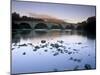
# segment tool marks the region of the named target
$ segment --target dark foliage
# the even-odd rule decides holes
[[[59,25],[53,25],[52,24],[51,29],[64,29],[61,24],[57,24]]]
[[[13,22],[12,23],[12,27],[13,31],[15,29],[32,29],[30,25],[26,23],[16,24]]]
[[[21,17],[18,13],[14,12],[13,14],[12,12],[12,21],[45,21],[42,19],[32,17],[24,16]]]
[[[12,29],[20,29],[20,26],[19,25],[14,23],[13,21],[12,24]]]
[[[67,29],[74,29],[75,27],[71,24],[72,25],[68,25],[64,28]]]
[[[94,15],[93,17],[89,17],[87,20],[82,22],[83,23],[78,23],[78,27],[77,28],[78,30],[82,30],[88,33],[89,34],[96,35],[96,17]]]

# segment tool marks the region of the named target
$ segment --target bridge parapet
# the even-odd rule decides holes
[[[66,26],[70,25],[66,23],[67,24],[59,24],[47,22],[41,21],[14,21],[15,24],[21,25],[21,23],[25,23],[31,26],[32,29],[34,29],[37,24],[42,23],[46,24],[48,27],[49,28],[50,28],[55,25],[60,25],[64,28],[66,28]]]

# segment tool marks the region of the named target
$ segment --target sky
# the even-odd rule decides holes
[[[24,15],[28,16],[31,16],[30,13],[32,14],[47,15],[53,17],[57,17],[55,18],[61,19],[67,22],[74,23],[85,21],[88,17],[95,16],[96,12],[95,13],[96,8],[95,6],[85,5],[79,5],[65,4],[50,3],[31,2],[27,1],[14,1],[16,0],[12,1],[12,13],[15,12],[19,13],[22,17]]]

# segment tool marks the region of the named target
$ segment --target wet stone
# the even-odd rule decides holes
[[[61,51],[59,52],[63,54],[64,53],[62,49]]]
[[[75,61],[77,61],[77,59],[72,59]]]
[[[78,65],[76,66],[75,67],[73,70],[78,70],[79,66]]]
[[[77,49],[73,49],[75,51],[79,51]]]
[[[52,49],[54,48],[49,48]]]
[[[91,69],[91,65],[89,64],[85,64],[84,67],[86,69]]]
[[[24,52],[23,55],[26,55],[26,52]]]
[[[71,47],[67,48],[70,49],[71,49]]]
[[[56,53],[54,54],[52,55],[55,56],[56,56],[60,53]]]
[[[72,53],[75,54],[75,52]]]
[[[55,44],[51,44],[51,46],[55,48],[59,48],[60,47],[56,42]]]
[[[41,40],[41,43],[46,43],[46,40]]]
[[[66,47],[62,45],[58,46],[61,47],[65,49]]]
[[[69,60],[73,60],[73,57],[70,57]]]
[[[16,44],[15,42],[13,46],[17,46],[17,42]]]
[[[19,48],[20,48],[20,46],[16,47]]]
[[[81,45],[79,44],[83,44],[80,42],[78,43],[77,44]]]
[[[41,45],[41,48],[47,47],[49,45],[47,44],[43,45]]]
[[[63,53],[64,53],[62,49],[57,49],[58,52]]]
[[[35,46],[35,49],[40,49],[40,47],[39,46]]]
[[[31,43],[27,43],[32,46],[34,45]]]
[[[64,50],[65,53],[68,53],[68,50]]]
[[[72,52],[68,52],[68,54],[72,54]]]
[[[44,50],[46,52],[49,50]]]
[[[71,57],[70,60],[72,60],[79,63],[81,62],[81,59],[76,59],[75,57],[75,59]]]
[[[27,44],[20,44],[22,45],[18,45],[21,46],[27,46]]]
[[[53,54],[55,51],[52,51]]]
[[[77,59],[77,63],[78,61],[80,64],[81,60],[82,59]]]
[[[44,48],[45,46],[46,45],[42,45],[41,48]]]
[[[65,42],[61,40],[58,40],[60,41],[56,41],[62,44],[63,43]]]
[[[61,51],[61,49],[57,49],[57,51]]]
[[[37,49],[33,49],[33,51],[37,51]]]
[[[14,50],[16,48],[11,48],[11,50]]]
[[[43,45],[46,47],[49,45],[47,44]]]
[[[85,48],[89,46],[84,46],[80,48]]]

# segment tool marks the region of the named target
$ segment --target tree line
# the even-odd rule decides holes
[[[95,35],[96,33],[96,17],[94,16],[90,17],[87,19],[87,20],[80,23],[77,23],[78,27],[77,25],[77,30],[83,30],[88,33],[93,34]]]
[[[81,30],[90,34],[91,34],[95,35],[96,33],[96,16],[92,16],[92,17],[87,18],[87,20],[80,23],[75,24],[78,26],[76,28],[74,24],[68,25],[67,24],[65,28],[63,28],[61,24],[57,25],[54,25],[50,28],[53,29],[66,29],[77,30]],[[18,13],[14,12],[13,14],[12,12],[12,29],[20,29],[27,28],[31,29],[31,28],[28,24],[24,24],[18,25],[13,22],[16,21],[22,21],[20,20],[24,21],[22,20],[26,21],[24,20],[29,21],[41,21],[46,22],[42,19],[36,18],[24,16],[21,17]],[[41,23],[37,25],[36,28],[47,28],[49,27],[45,24]]]
[[[20,14],[19,14],[15,12],[13,12],[12,15],[12,21],[26,21],[24,20],[29,21],[45,21],[43,19],[30,17],[26,16],[22,16],[21,18]]]

